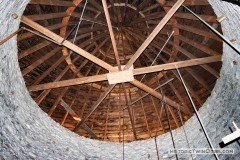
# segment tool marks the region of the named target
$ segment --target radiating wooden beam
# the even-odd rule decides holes
[[[148,21],[148,23],[157,23],[161,20],[154,20],[157,19],[164,17],[165,13],[166,12],[158,12],[156,13],[149,14],[144,18],[139,18],[129,23],[129,25],[132,25],[138,23],[142,23],[146,21]],[[198,21],[198,19],[193,15],[189,13],[182,13],[178,12],[174,14],[173,17],[185,19],[194,20],[194,21]],[[210,23],[211,21],[212,23],[216,22],[216,18],[218,18],[214,15],[206,15],[200,14],[202,15],[197,15],[199,16],[205,21]]]
[[[33,83],[36,84],[40,83],[41,80],[57,66],[67,57],[63,56],[61,57],[63,58],[61,58],[45,72],[43,73],[45,74],[41,74],[43,75],[39,77],[39,78]],[[48,94],[49,93],[51,92],[51,89],[46,89],[48,90],[44,90],[35,100],[35,102],[39,105],[41,102]],[[69,64],[57,77],[54,81],[56,82],[60,80],[63,77],[70,67]],[[77,60],[80,57],[78,57],[74,59],[73,62]]]
[[[30,32],[25,32],[27,33],[19,34],[18,37],[18,41],[22,41],[23,40],[31,37],[35,35],[36,34],[34,34]],[[57,23],[59,24],[55,24],[50,26],[46,26],[46,28],[52,31],[53,30],[54,30],[67,26],[61,23]],[[68,26],[74,25],[70,23],[69,22]]]
[[[83,118],[76,126],[73,130],[73,132],[76,132],[80,127],[83,123],[85,123],[86,120],[99,105],[102,101],[104,98],[105,100],[105,98],[115,86],[117,84],[112,84],[110,85],[109,85],[105,91],[101,94],[99,98],[89,110],[88,112]]]
[[[213,75],[217,78],[219,78],[220,77],[218,72],[214,69],[212,68],[207,64],[204,64],[200,65],[200,66]],[[195,59],[196,57],[192,54],[190,53],[186,50],[179,46],[175,45],[173,46],[176,48],[182,53],[186,56],[191,59]]]
[[[104,10],[102,6],[94,0],[88,0],[89,4],[90,3],[101,12],[104,13]],[[115,23],[117,22],[116,19],[115,19],[111,16],[110,15],[111,20]]]
[[[195,48],[200,50],[210,55],[218,55],[221,54],[207,47],[192,40],[188,38],[181,35],[179,35],[178,38],[182,41],[194,47]]]
[[[210,93],[211,93],[211,89],[209,85],[197,74],[196,75],[196,71],[195,73],[192,69],[188,68],[185,68],[186,71],[193,77],[194,77],[194,80],[195,78],[198,82],[199,83]]]
[[[118,70],[121,70],[121,66],[119,58],[119,54],[117,48],[116,42],[115,40],[113,31],[112,26],[110,19],[110,18],[106,2],[105,0],[102,0],[103,7],[107,23],[111,39],[114,52],[116,60],[118,66]]]
[[[169,11],[166,15],[160,22],[148,37],[135,53],[130,60],[129,60],[124,69],[129,69],[133,64],[136,60],[146,48],[156,36],[159,32],[165,25],[173,15],[178,9],[185,0],[178,0],[174,5]]]
[[[22,75],[23,76],[24,76],[34,69],[35,68],[51,57],[57,53],[59,50],[60,52],[61,47],[56,47],[56,48],[45,55],[34,62],[26,68],[21,71]]]
[[[69,15],[65,12],[60,12],[56,13],[45,14],[37,15],[39,14],[35,15],[30,15],[26,17],[30,19],[33,21],[47,20],[48,19],[60,18],[68,16]]]
[[[63,42],[63,45],[67,47],[75,52],[88,59],[101,66],[106,69],[110,71],[116,71],[112,66],[103,61],[92,55],[86,51],[77,46],[66,40],[66,41]],[[50,31],[44,27],[36,23],[30,19],[24,16],[23,15],[21,21],[27,25],[28,25],[33,28],[45,35],[57,42],[60,43],[63,41],[63,38],[54,33]]]
[[[181,94],[179,94],[179,93],[172,82],[169,82],[168,84],[174,92],[177,97],[183,106],[186,108],[188,107],[185,103]],[[163,72],[164,78],[168,81],[169,80],[168,76],[164,73]]]
[[[211,32],[206,31],[204,30],[189,26],[181,24],[176,24],[175,27],[176,27],[183,30],[199,35],[213,39],[217,41],[222,42],[222,40],[215,34]]]
[[[145,91],[149,93],[155,97],[161,100],[161,99],[169,105],[175,108],[179,108],[178,107],[176,103],[177,102],[172,101],[172,100],[166,97],[162,98],[164,97],[159,93],[146,85],[136,80],[135,80],[131,82],[132,84]],[[185,114],[190,115],[192,114],[190,110],[187,108],[182,107],[184,106],[179,106],[180,110],[185,113]]]
[[[51,44],[51,42],[50,42],[46,40],[36,45],[31,47],[31,48],[26,49],[28,50],[21,51],[18,55],[18,60],[26,56],[31,54],[36,51],[47,46]]]
[[[91,84],[90,88],[87,94],[84,98],[85,98],[84,101],[83,105],[82,105],[80,113],[79,112],[80,117],[83,117],[83,114],[85,109],[87,105],[88,100],[89,102],[89,97],[91,93],[92,89],[92,86],[94,85]],[[101,91],[101,87],[100,89],[99,93]]]
[[[110,93],[109,96],[107,107],[107,110],[105,122],[105,126],[103,138],[104,142],[106,140],[106,136],[108,124],[108,120],[110,107]]]
[[[179,69],[180,68],[197,65],[214,62],[221,61],[221,55],[217,56],[213,56],[205,58],[201,58],[183,61],[170,63],[166,64],[159,65],[148,67],[133,69],[133,74],[135,75],[139,75],[143,74],[148,73],[163,71],[174,69],[175,69],[175,63]],[[80,78],[73,79],[60,81],[58,82],[53,82],[45,84],[35,85],[37,86],[32,86],[28,87],[28,90],[31,91],[43,90],[46,89],[63,87],[67,86],[76,85],[93,82],[102,81],[107,80],[107,76],[106,74],[102,74],[102,75],[91,76]]]
[[[131,20],[132,20],[132,19],[135,15],[139,14],[139,13],[143,8],[147,6],[147,4],[151,1],[149,0],[145,0],[143,1],[138,5],[136,10],[134,11],[132,11],[134,12],[128,15],[129,16],[128,19]]]
[[[111,22],[110,19],[110,18],[107,6],[106,0],[102,0],[102,2],[105,14],[106,19],[108,26],[109,31],[112,42],[112,44],[114,51],[115,57],[117,64],[119,72],[120,71],[122,70],[121,68],[121,64],[119,58],[119,54],[117,49],[117,45],[116,44],[114,35]],[[130,108],[128,108],[128,111],[132,127],[135,140],[137,140],[136,130],[135,130],[133,118],[132,114],[130,110]],[[129,106],[129,102],[127,97],[125,83],[122,83],[122,85],[124,92],[125,99],[128,106]]]
[[[48,113],[48,114],[50,117],[55,110],[57,106],[61,100],[63,96],[64,96],[66,92],[69,88],[70,87],[66,87],[62,89],[59,96],[57,98],[54,103],[50,109]]]
[[[30,4],[34,4],[47,5],[60,6],[75,7],[75,6],[72,2],[68,1],[58,0],[32,0],[28,3]]]
[[[193,66],[202,64],[215,62],[220,61],[221,61],[222,56],[220,55],[216,55],[218,56],[212,56],[204,58],[200,58],[189,60],[176,62],[170,63],[159,65],[148,67],[141,68],[135,69],[133,69],[133,74],[136,75],[148,73],[154,72],[158,72],[162,70],[170,70],[175,68],[175,65],[177,65],[177,67],[181,68],[189,66]]]
[[[62,98],[61,100],[61,104],[66,111],[78,122],[82,119],[71,109],[72,108],[68,106],[63,100]],[[90,136],[94,139],[98,139],[98,138],[90,128],[84,123],[83,125],[83,129],[90,135],[92,135]]]
[[[75,94],[71,101],[70,106],[69,104],[69,108],[72,108],[73,104],[74,106],[75,100],[76,100],[81,87],[79,86],[78,86]],[[64,123],[68,115],[68,114],[67,110],[66,113],[65,113],[61,122],[62,127]]]
[[[208,1],[209,0],[186,0],[183,4],[186,6],[195,6],[206,5],[210,5]],[[170,1],[165,1],[167,2],[163,4],[164,8],[165,6],[169,7],[174,5],[174,2]]]
[[[167,107],[170,112],[170,113],[172,116],[177,126],[178,127],[182,126],[181,125],[176,115],[171,107],[172,106],[167,106]]]
[[[146,114],[143,103],[142,99],[141,98],[140,102],[142,110],[144,117],[144,118],[148,132],[149,136],[149,138],[152,138],[150,128],[149,130],[149,125],[147,119]],[[140,96],[142,96],[141,92],[139,89],[140,93]]]

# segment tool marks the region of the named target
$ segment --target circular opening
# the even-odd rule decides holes
[[[143,74],[136,74],[134,78],[150,88],[144,91],[134,83],[125,82],[125,87],[119,82],[99,105],[95,105],[99,98],[109,87],[108,81],[91,80],[94,83],[86,83],[75,85],[83,79],[76,79],[91,76],[93,80],[98,75],[109,74],[108,67],[104,67],[105,62],[113,67],[117,66],[114,50],[101,1],[88,2],[84,8],[85,1],[75,1],[75,5],[70,1],[63,1],[56,4],[45,1],[31,1],[23,14],[32,21],[37,23],[32,27],[22,22],[20,27],[24,26],[35,33],[25,30],[18,35],[18,58],[23,77],[31,95],[41,109],[57,122],[70,130],[74,130],[79,122],[78,117],[83,119],[88,116],[84,122],[99,139],[107,141],[131,141],[150,138],[167,132],[180,126],[190,118],[193,113],[191,104],[180,79],[174,67],[170,70],[165,68],[175,62],[183,62],[179,69],[195,105],[199,109],[211,93],[219,74],[221,63],[218,55],[222,55],[222,41],[190,13],[181,6],[156,36],[144,49],[133,64],[134,69],[144,68],[148,72],[142,81]],[[171,12],[172,3],[160,4],[154,1],[130,1],[126,4],[124,0],[119,3],[107,3],[120,64],[125,66],[129,61],[154,32],[155,27]],[[200,15],[209,24],[220,31],[220,24],[216,22],[216,16],[209,4],[202,5],[188,6],[191,10]],[[53,41],[39,36],[43,30],[38,30],[38,25],[42,26],[57,35],[73,43],[82,50],[76,50],[72,52],[66,44],[60,46]],[[156,88],[160,84],[165,84],[154,93],[155,96],[148,95],[126,108],[127,102],[130,104],[147,93],[154,92],[151,88]],[[164,71],[151,72],[144,67],[150,67],[156,57],[156,61],[153,66],[159,65],[159,69],[166,64]],[[87,137],[92,138],[86,128],[81,127],[76,130],[77,134]],[[84,51],[98,58],[95,63],[83,56]],[[164,104],[159,98],[157,94],[162,95]],[[66,103],[65,108],[61,104],[61,99]],[[196,65],[197,59],[203,63]],[[54,39],[49,33],[46,37]],[[75,34],[79,24],[79,28],[75,38]],[[74,82],[65,80],[75,79]],[[168,43],[163,47],[168,38]],[[123,77],[129,78],[125,74]],[[92,106],[96,106],[93,111]],[[178,106],[181,108],[179,113]],[[169,127],[168,120],[171,122]]]

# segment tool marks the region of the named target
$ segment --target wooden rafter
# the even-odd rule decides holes
[[[183,97],[182,97],[180,93],[179,95],[179,93],[172,82],[170,82],[168,83],[171,88],[174,92],[181,103],[186,109],[187,107],[187,106],[184,101]],[[166,80],[169,80],[168,76],[164,73],[163,74]]]
[[[27,49],[28,50],[23,51],[18,54],[18,59],[20,59],[26,56],[31,54],[36,51],[47,46],[51,44],[51,42],[50,42],[46,40],[46,41],[43,42],[36,45],[32,47]]]
[[[181,125],[174,111],[171,107],[172,106],[167,106],[168,110],[170,111],[171,115],[173,117],[175,124],[176,122],[177,127],[180,127]]]
[[[159,32],[162,29],[172,16],[174,14],[184,1],[185,0],[178,0],[175,4],[162,20],[160,22],[148,37],[139,48],[129,61],[126,65],[124,69],[126,69],[130,68],[131,64],[132,66],[133,64],[136,60],[146,48],[156,36]]]
[[[56,48],[44,56],[37,60],[33,63],[23,70],[21,72],[23,76],[24,76],[38,66],[48,59],[54,55],[59,51],[60,51],[61,47],[56,47]]]
[[[74,104],[76,100],[81,87],[79,86],[78,85],[76,92],[76,93],[72,99],[69,106],[71,109]],[[64,125],[64,123],[69,113],[68,114],[67,110],[63,117],[61,123],[61,125]]]

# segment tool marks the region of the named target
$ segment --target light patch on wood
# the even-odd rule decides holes
[[[134,80],[133,71],[131,70],[123,70],[125,71],[115,72],[109,73],[108,72],[107,77],[109,84],[113,84],[125,82],[129,82]]]
[[[223,21],[226,17],[223,15],[222,15],[216,19],[219,23]]]

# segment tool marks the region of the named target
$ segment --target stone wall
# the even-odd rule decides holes
[[[81,137],[64,128],[57,124],[42,111],[31,98],[26,88],[18,66],[16,37],[13,38],[0,46],[0,160],[3,159],[64,159],[100,159],[104,160],[123,159],[122,144],[116,143],[97,141]],[[235,130],[230,122],[235,121],[240,128],[240,68],[240,56],[224,43],[223,52],[223,67],[221,71],[221,77],[217,82],[213,92],[199,112],[214,147],[219,148],[219,144],[224,136],[231,133],[231,129]],[[0,39],[2,39],[14,31],[18,29],[21,15],[29,0],[2,0],[0,3]],[[239,30],[240,24],[240,7],[229,3],[217,0],[209,0],[218,16],[223,14],[227,17],[221,24],[224,35],[229,39],[236,39],[236,45],[239,46],[240,38],[240,34]],[[125,144],[124,158],[130,160],[153,159],[157,159],[156,150],[154,139],[149,139]],[[209,148],[208,144],[197,119],[194,115],[184,125],[191,148]],[[176,159],[175,155],[168,152],[169,148],[173,148],[171,138],[169,133],[157,137],[157,142],[160,159]],[[188,148],[185,135],[184,136],[183,128],[179,128],[173,131],[174,140],[176,144],[176,148]],[[240,145],[237,141],[224,148],[234,148],[235,152],[233,155],[219,155],[220,159],[239,159],[240,155]],[[212,154],[206,155],[193,155],[193,159],[216,159]],[[179,154],[178,159],[190,159],[192,155]],[[15,12],[19,15],[18,19],[14,19],[10,16]]]

